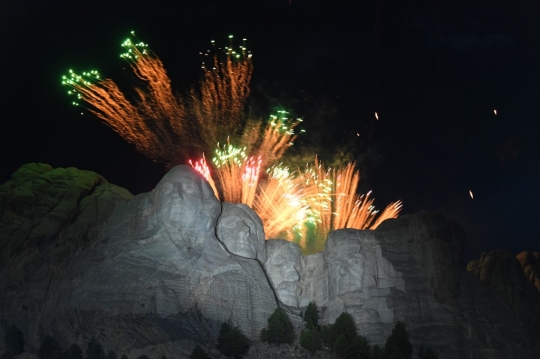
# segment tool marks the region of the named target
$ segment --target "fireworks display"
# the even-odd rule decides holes
[[[201,139],[207,148],[211,148],[217,142],[223,142],[225,136],[233,136],[243,129],[245,103],[250,93],[250,82],[253,69],[251,60],[252,54],[246,49],[246,38],[237,52],[233,47],[233,36],[229,36],[229,46],[224,48],[217,48],[212,40],[213,49],[203,53],[202,68],[204,73],[199,92],[191,89],[190,96],[191,108],[199,126]]]
[[[86,102],[89,110],[150,159],[164,164],[168,167],[187,162],[207,180],[219,199],[227,202],[248,204],[257,213],[263,222],[266,238],[281,238],[296,241],[307,254],[323,249],[328,234],[331,230],[343,228],[374,229],[385,219],[397,217],[402,207],[401,201],[390,203],[381,214],[375,210],[370,192],[361,196],[357,192],[360,175],[353,162],[334,169],[327,169],[316,158],[313,164],[307,164],[305,168],[294,171],[277,163],[298,136],[294,129],[303,121],[299,118],[291,119],[286,111],[279,111],[264,124],[261,120],[247,119],[244,105],[251,91],[249,85],[253,70],[251,53],[247,50],[244,39],[238,51],[233,48],[233,37],[229,36],[229,47],[218,48],[212,40],[213,49],[201,54],[203,74],[199,90],[192,89],[187,96],[176,95],[161,60],[151,52],[147,44],[126,39],[121,46],[126,50],[120,57],[128,62],[140,85],[133,88],[134,98],[129,100],[112,80],[102,78],[97,71],[83,72],[81,76],[70,70],[69,75],[62,78],[62,83],[70,88],[68,94],[76,97],[74,105]],[[199,161],[187,160],[194,153],[203,154]],[[212,161],[208,164],[203,153],[214,153]]]
[[[388,205],[380,215],[373,205],[374,199],[370,198],[371,192],[361,195],[357,194],[357,189],[360,178],[360,174],[353,163],[349,163],[345,166],[335,169],[325,169],[324,165],[316,159],[313,165],[308,165],[298,178],[299,182],[303,189],[304,198],[310,208],[309,215],[311,222],[316,221],[315,236],[319,245],[325,241],[329,232],[333,230],[345,228],[362,229],[374,229],[387,218],[396,218],[401,210],[402,206],[401,200]]]
[[[308,218],[309,207],[301,189],[288,168],[279,166],[273,166],[267,170],[268,177],[261,186],[253,208],[260,217],[263,222],[265,233],[267,238],[281,238],[289,240],[294,240],[297,234],[301,234],[303,229],[303,224]],[[305,237],[300,240],[300,246],[305,245]]]

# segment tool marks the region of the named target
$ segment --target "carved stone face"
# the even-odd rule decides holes
[[[200,250],[203,246],[205,237],[214,227],[220,211],[220,205],[209,186],[199,174],[189,166],[176,166],[167,173],[156,187],[156,203],[157,221],[162,223],[169,232],[178,234],[175,238],[191,248]]]
[[[261,220],[248,206],[241,204],[223,203],[221,216],[219,217],[217,225],[217,236],[227,248],[230,252],[243,257],[257,259],[263,264],[267,259],[265,241],[263,227]]]
[[[363,266],[365,261],[365,257],[361,250],[361,242],[355,238],[340,236],[338,234],[327,247],[328,251],[327,256],[331,266],[335,274],[336,282],[336,294],[341,295],[346,293],[358,291],[362,289]]]
[[[301,257],[302,255],[298,246],[294,243],[283,240],[271,240],[266,241],[267,247],[267,259],[265,267],[274,287],[279,300],[283,303],[290,306],[298,307],[298,300],[301,294],[301,289],[299,285],[300,274],[302,267]]]

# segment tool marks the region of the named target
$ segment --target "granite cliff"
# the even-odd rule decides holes
[[[188,166],[176,166],[157,184],[154,191],[134,196],[92,172],[73,169],[54,169],[44,164],[28,164],[20,168],[0,189],[0,338],[12,323],[25,333],[26,352],[35,353],[42,338],[49,333],[64,347],[76,341],[82,348],[92,336],[99,338],[106,348],[135,357],[144,353],[151,357],[164,354],[171,358],[186,357],[196,343],[210,343],[216,339],[221,322],[230,321],[255,341],[270,314],[279,306],[287,310],[298,329],[303,325],[298,313],[312,300],[321,308],[322,323],[332,323],[341,312],[348,311],[354,318],[360,332],[374,344],[383,344],[397,320],[406,322],[414,346],[424,345],[433,348],[441,358],[540,358],[540,296],[534,284],[538,279],[538,264],[534,255],[521,255],[513,265],[469,265],[469,272],[460,267],[464,235],[457,224],[438,214],[423,212],[384,222],[376,231],[338,230],[330,234],[324,252],[304,257],[296,244],[276,239],[266,240],[259,217],[247,206],[219,202],[206,182]],[[494,285],[501,276],[492,273],[513,273],[503,281],[506,287]],[[506,263],[504,258],[483,260],[487,263]]]

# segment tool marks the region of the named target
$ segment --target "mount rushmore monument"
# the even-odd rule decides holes
[[[462,265],[463,232],[456,223],[438,214],[423,212],[385,221],[375,231],[346,229],[330,232],[324,252],[304,257],[296,243],[265,238],[261,219],[246,205],[219,202],[206,181],[189,166],[177,166],[170,170],[152,191],[134,196],[93,172],[51,167],[43,164],[28,164],[21,167],[0,189],[0,337],[13,323],[24,333],[27,352],[36,353],[43,336],[52,335],[63,348],[77,342],[82,348],[92,336],[98,338],[106,348],[135,357],[141,354],[163,353],[170,358],[188,356],[195,344],[215,343],[222,322],[230,322],[253,340],[257,340],[271,313],[280,306],[287,312],[297,330],[304,328],[300,314],[311,301],[320,307],[321,323],[332,323],[343,312],[351,313],[361,334],[373,344],[383,345],[397,321],[406,322],[413,347],[429,346],[442,358],[540,358],[540,295],[532,280],[525,275],[519,260],[503,251],[493,252],[470,264],[468,272]]]

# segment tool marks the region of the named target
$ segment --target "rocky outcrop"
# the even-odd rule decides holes
[[[278,305],[287,310],[296,327],[303,325],[298,315],[311,300],[321,309],[321,323],[331,323],[345,310],[352,315],[361,334],[367,336],[372,344],[383,344],[397,321],[405,321],[415,348],[423,344],[435,350],[441,358],[539,358],[539,293],[530,282],[537,268],[528,254],[521,263],[514,257],[513,262],[504,254],[487,256],[474,267],[483,279],[460,268],[463,234],[458,225],[438,214],[423,212],[384,222],[376,231],[340,230],[330,233],[324,252],[303,257],[296,244],[282,240],[265,240],[260,220],[248,206],[218,202],[208,184],[188,166],[174,167],[152,191],[134,197],[93,173],[74,169],[51,169],[48,165],[25,165],[0,190],[0,246],[2,253],[0,292],[1,338],[6,327],[15,324],[25,333],[26,351],[34,353],[43,337],[49,333],[64,347],[73,342],[83,346],[95,335],[107,348],[136,357],[142,354],[179,358],[186,357],[196,343],[212,343],[218,335],[221,322],[229,321],[254,340]],[[529,280],[524,276],[522,267],[528,268]]]
[[[22,253],[41,249],[55,242],[62,231],[72,237],[76,236],[87,237],[95,235],[96,226],[100,225],[109,217],[117,202],[131,199],[133,196],[126,190],[108,183],[102,176],[90,171],[82,171],[75,168],[61,168],[53,169],[48,164],[31,163],[23,166],[13,174],[10,180],[0,186],[0,238],[1,262],[4,266],[16,257],[22,257]]]
[[[267,319],[278,304],[261,265],[257,260],[240,256],[228,251],[216,237],[216,223],[221,211],[221,206],[204,180],[190,168],[181,166],[170,171],[152,192],[139,195],[133,198],[120,198],[104,223],[97,216],[91,225],[100,230],[90,231],[78,223],[88,206],[81,206],[66,223],[73,223],[64,230],[56,231],[57,215],[49,226],[55,230],[50,247],[42,248],[26,243],[27,253],[14,255],[1,273],[2,315],[20,328],[28,337],[30,351],[36,350],[42,337],[51,333],[62,346],[77,342],[82,348],[93,334],[108,348],[134,356],[143,349],[150,352],[161,350],[172,357],[189,354],[188,349],[196,342],[206,343],[214,340],[222,322],[229,321],[254,338],[267,323]],[[11,233],[10,220],[2,222],[2,245],[18,241]],[[240,220],[243,224],[257,228],[257,224],[247,215]],[[83,243],[74,250],[63,250],[80,237]],[[96,206],[102,206],[107,200],[98,196]],[[69,206],[61,201],[53,208]],[[17,192],[18,181],[9,185]],[[264,249],[256,254],[264,260]],[[87,197],[77,198],[80,205]],[[47,216],[39,221],[48,224]]]
[[[533,252],[524,251],[519,253],[516,257],[519,261],[523,269],[525,275],[528,280],[540,291],[540,252]]]

